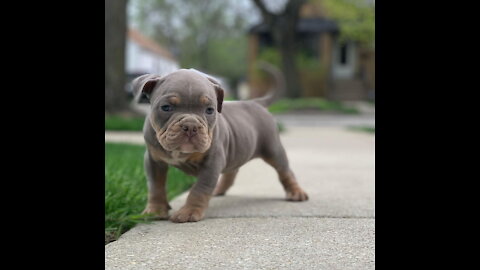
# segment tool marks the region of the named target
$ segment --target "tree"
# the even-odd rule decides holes
[[[199,69],[203,71],[228,78],[233,84],[245,75],[247,67],[246,60],[247,40],[246,36],[247,20],[251,18],[251,12],[254,7],[238,1],[210,0],[206,1],[190,0],[138,0],[134,2],[136,9],[136,13],[132,14],[132,18],[142,32],[174,52],[182,67]]]
[[[115,113],[127,109],[127,96],[125,90],[125,51],[126,43],[127,21],[126,11],[127,7],[127,0],[105,0],[105,111],[109,113]]]
[[[337,21],[340,27],[340,40],[355,40],[361,45],[367,48],[373,48],[375,36],[375,8],[374,3],[365,1],[339,0],[321,0],[325,2],[325,6],[328,12],[329,17]]]
[[[296,98],[300,96],[302,92],[301,85],[295,59],[296,55],[296,31],[299,18],[300,8],[307,0],[288,0],[283,11],[279,13],[273,13],[267,9],[262,0],[252,0],[261,12],[263,21],[267,26],[275,44],[278,48],[281,56],[282,68],[285,78],[287,96],[291,98]]]

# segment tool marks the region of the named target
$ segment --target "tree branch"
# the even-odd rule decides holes
[[[264,4],[262,0],[253,0],[253,1],[255,4],[260,10],[265,23],[266,23],[270,26],[273,20],[274,14],[269,11],[268,10]]]

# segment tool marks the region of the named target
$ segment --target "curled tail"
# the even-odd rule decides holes
[[[284,78],[280,70],[274,66],[266,62],[262,61],[258,63],[260,69],[264,70],[268,73],[274,78],[275,84],[268,92],[264,97],[256,98],[251,100],[260,104],[265,107],[269,106],[277,99],[280,94],[285,92],[285,83]]]

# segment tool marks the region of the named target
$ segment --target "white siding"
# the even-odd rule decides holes
[[[129,40],[127,41],[126,58],[126,72],[130,74],[133,73],[145,73],[162,74],[166,74],[174,71],[179,69],[178,63],[162,56],[154,53],[141,47],[133,41]]]

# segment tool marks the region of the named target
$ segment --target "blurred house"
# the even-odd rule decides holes
[[[353,40],[341,43],[339,39],[339,27],[333,20],[329,19],[323,7],[308,2],[302,7],[297,28],[297,39],[299,47],[298,51],[303,53],[303,60],[298,68],[303,90],[300,97],[321,97],[333,100],[359,100],[374,99],[375,79],[375,50],[361,47]],[[255,62],[259,59],[265,60],[265,55],[273,44],[273,39],[265,24],[261,23],[252,27],[249,31],[248,68],[249,87],[252,91],[249,96],[254,97],[263,95],[269,89],[270,83],[265,77],[258,75],[258,71],[254,68]]]
[[[130,94],[131,92],[130,84],[132,80],[141,75],[149,73],[162,75],[163,74],[167,74],[179,69],[179,64],[173,55],[166,49],[151,39],[143,35],[136,30],[130,28],[128,31],[128,36],[126,47],[126,66],[127,84],[126,89]]]

